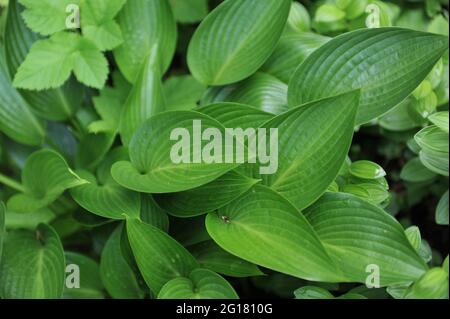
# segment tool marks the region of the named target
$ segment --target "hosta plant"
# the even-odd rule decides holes
[[[1,1],[0,82],[0,298],[158,298],[162,299],[276,297],[305,299],[448,298],[448,6],[442,1],[325,0],[321,1],[260,0],[13,0]]]

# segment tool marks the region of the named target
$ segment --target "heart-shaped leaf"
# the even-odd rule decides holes
[[[247,191],[259,181],[242,175],[234,171],[231,171],[211,182],[200,187],[182,192],[167,194],[160,194],[155,197],[159,205],[166,210],[172,215],[178,217],[191,217],[201,215],[215,210],[224,206]]]
[[[123,107],[120,124],[120,133],[124,145],[128,145],[133,135],[141,124],[150,117],[164,110],[165,104],[161,81],[160,64],[159,59],[158,46],[154,46],[151,50],[148,57],[145,62]]]
[[[63,248],[59,238],[55,231],[50,227],[44,224],[40,224],[35,232],[20,230],[8,232],[8,235],[4,242],[2,262],[0,266],[0,295],[6,299],[37,299],[48,298],[52,299],[60,298],[63,292],[65,273],[65,260]]]
[[[290,80],[288,101],[291,108],[302,104],[348,91],[350,89],[361,89],[361,99],[357,117],[356,124],[363,124],[382,115],[398,104],[414,91],[417,86],[423,81],[447,49],[448,45],[448,38],[444,36],[398,28],[378,28],[374,29],[363,29],[341,35],[328,42],[310,55],[297,69]]]
[[[162,61],[160,73],[164,73],[170,64],[175,51],[177,36],[177,27],[168,0],[128,0],[118,15],[117,20],[122,33],[124,42],[114,50],[114,56],[120,70],[128,81],[134,82],[143,64],[152,48],[156,45],[160,51]]]
[[[198,263],[187,250],[171,237],[159,229],[151,225],[142,222],[136,219],[127,219],[126,226],[129,242],[141,273],[147,284],[154,294],[158,294],[162,287],[169,281],[178,277],[185,277],[189,275],[191,271],[198,267]]]
[[[418,279],[426,270],[427,266],[408,241],[401,225],[391,216],[380,208],[352,195],[340,193],[327,193],[306,211],[306,216],[332,260],[336,262],[348,281],[365,282],[370,272],[366,272],[369,266],[375,265],[379,270],[381,286],[408,283]]]
[[[29,213],[44,207],[48,205],[58,198],[65,190],[74,187],[87,183],[87,181],[82,179],[71,170],[64,159],[56,152],[48,149],[44,149],[34,153],[27,159],[22,174],[22,182],[26,192],[15,195],[8,200],[8,207],[11,211]]]
[[[251,277],[264,275],[257,266],[229,253],[221,248],[213,240],[208,240],[188,247],[189,250],[198,261],[202,267],[216,272],[223,275],[234,277]]]
[[[239,297],[230,284],[222,277],[211,270],[199,268],[192,271],[189,276],[172,279],[164,285],[158,295],[158,299],[238,299]]]
[[[188,51],[188,65],[193,76],[203,83],[210,85],[224,85],[239,81],[253,74],[263,64],[273,51],[284,29],[289,13],[291,1],[287,0],[250,0],[246,1],[236,0],[226,0],[209,14],[202,22],[192,37]],[[235,17],[246,17],[236,21]]]
[[[265,186],[256,185],[254,188],[216,213],[210,213],[206,219],[206,227],[211,237],[217,244],[230,253],[255,264],[297,277],[310,280],[330,282],[338,282],[344,279],[341,273],[336,266],[336,262],[331,259],[312,228],[304,216],[292,205],[280,195]]]
[[[135,274],[123,256],[121,248],[121,236],[122,226],[119,226],[111,235],[107,241],[101,254],[100,269],[100,274],[102,282],[111,297],[119,299],[143,299],[144,293],[140,288]]]
[[[220,131],[222,137],[226,138],[225,129],[219,122],[201,113],[190,111],[174,111],[159,114],[146,121],[138,130],[132,139],[129,148],[131,162],[123,161],[114,164],[112,168],[112,176],[120,185],[136,191],[150,193],[162,193],[177,192],[195,188],[212,181],[241,164],[223,163],[216,163],[208,164],[203,162],[197,163],[185,163],[175,164],[171,158],[171,154],[176,141],[169,140],[174,132],[183,132],[182,139],[176,143],[181,143],[189,147],[188,154],[191,162],[202,154],[202,147],[206,145],[206,141],[201,141],[201,133],[194,133],[194,121],[201,121],[200,131],[210,128],[215,128]],[[189,137],[186,141],[183,133],[188,133]],[[195,143],[198,147],[189,146]],[[191,136],[194,141],[191,143]]]
[[[261,176],[263,183],[269,186],[289,200],[300,210],[307,207],[321,196],[337,176],[344,162],[352,140],[355,116],[358,108],[359,92],[354,90],[353,92],[307,104],[280,115],[264,124],[263,127],[270,128],[279,128],[279,138],[278,145],[279,153],[278,169],[275,174]],[[335,112],[338,107],[341,112]]]

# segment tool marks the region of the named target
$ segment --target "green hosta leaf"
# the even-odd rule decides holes
[[[307,207],[325,192],[328,187],[336,177],[344,161],[352,140],[355,115],[358,107],[359,92],[355,91],[342,95],[307,104],[280,115],[264,124],[263,128],[279,128],[279,136],[278,147],[280,151],[278,169],[275,174],[261,176],[264,183],[285,197],[300,210]],[[336,107],[342,108],[342,112],[336,113]]]
[[[52,228],[44,224],[40,224],[35,232],[20,230],[8,232],[6,240],[5,238],[2,262],[0,266],[0,295],[6,299],[35,299],[48,298],[52,299],[60,298],[63,292],[65,272],[65,259],[62,245],[58,236]]]
[[[238,299],[238,296],[231,285],[223,278],[221,276],[210,270],[198,268],[192,271],[189,276],[172,279],[164,285],[158,295],[158,299]]]
[[[44,208],[31,212],[33,213],[17,213],[13,211],[8,211],[8,214],[6,215],[5,226],[9,229],[25,229],[34,230],[40,223],[50,224],[56,217],[55,213],[48,208]]]
[[[5,218],[6,208],[3,202],[0,202],[0,265],[1,263],[2,257],[3,243],[6,231],[5,226]]]
[[[181,23],[193,23],[201,21],[208,13],[208,0],[169,0],[176,20]]]
[[[197,105],[197,103],[201,98],[206,90],[206,87],[190,75],[183,75],[181,76],[173,76],[164,82],[163,87],[164,94],[166,102],[166,110],[189,110],[195,108]]]
[[[92,259],[81,254],[73,252],[65,252],[66,264],[73,273],[67,272],[66,282],[71,282],[70,277],[69,276],[79,271],[79,287],[68,288],[66,284],[64,291],[63,298],[70,299],[100,299],[104,298],[103,289],[103,285],[100,278],[100,271],[98,263]],[[75,271],[69,265],[73,265],[77,267]]]
[[[108,130],[107,132],[95,134],[90,133],[83,136],[79,142],[77,152],[75,156],[75,164],[77,168],[92,169],[96,167],[106,154],[109,150],[114,142],[115,138],[115,133]]]
[[[263,71],[276,77],[282,81],[288,83],[292,75],[297,68],[310,54],[330,40],[330,38],[321,35],[310,33],[297,33],[291,34],[283,35],[273,53],[262,67],[262,71]]]
[[[250,188],[259,181],[244,176],[234,171],[231,171],[211,182],[197,188],[182,192],[170,194],[162,194],[156,196],[157,202],[172,215],[179,217],[191,217],[201,215],[218,209],[224,206],[250,189]]]
[[[69,16],[70,12],[67,12],[67,8],[71,5],[79,5],[80,1],[78,0],[43,0],[39,1],[29,0],[19,0],[20,3],[26,7],[26,9],[22,14],[23,17],[27,26],[35,32],[45,35],[49,35],[67,29],[66,21]]]
[[[439,112],[432,115],[428,118],[432,123],[442,130],[447,133],[449,133],[449,112],[447,111],[442,111],[444,112]]]
[[[198,108],[197,111],[207,115],[218,121],[225,127],[232,128],[236,128],[238,127],[243,129],[260,127],[264,123],[274,117],[273,114],[267,113],[250,106],[236,103],[221,102],[223,103],[216,103]]]
[[[337,282],[343,279],[341,272],[337,269],[334,261],[330,258],[310,225],[301,213],[280,195],[266,187],[257,185],[247,193],[215,213],[210,213],[206,219],[206,226],[209,234],[216,243],[230,253],[255,264],[297,277],[310,280],[330,282]]]
[[[403,180],[410,182],[423,182],[431,180],[437,176],[436,174],[427,168],[423,165],[419,158],[414,158],[406,163],[404,167],[402,168],[400,176]]]
[[[58,89],[38,92],[35,91],[21,90],[20,93],[38,115],[46,119],[60,121],[69,118],[81,104],[82,88],[78,85],[74,79],[70,79],[63,87]],[[8,7],[8,17],[5,28],[5,52],[7,64],[11,75],[15,75],[18,68],[25,59],[31,47],[40,37],[27,28],[21,16],[20,16],[23,11],[23,7],[18,4],[17,0],[10,0]]]
[[[440,225],[449,225],[449,192],[448,189],[441,198],[436,209],[436,223]]]
[[[382,167],[375,163],[370,161],[362,160],[360,161],[354,162],[350,165],[349,170],[350,173],[354,176],[364,179],[377,179],[386,176],[386,173]]]
[[[187,247],[200,264],[204,268],[214,271],[223,275],[234,277],[244,277],[261,276],[263,274],[256,265],[248,262],[227,252],[221,248],[211,240],[209,240]]]
[[[83,208],[93,213],[102,217],[114,219],[123,219],[127,216],[132,217],[138,217],[140,212],[140,195],[122,187],[111,179],[103,184],[99,184],[99,183],[94,175],[86,171],[77,170],[77,175],[90,183],[88,183],[71,189],[71,194],[74,200]]]
[[[128,81],[134,82],[140,71],[144,62],[148,56],[152,48],[157,44],[162,61],[160,72],[164,72],[170,65],[176,47],[177,33],[176,23],[173,17],[168,0],[129,0],[124,6],[117,18],[119,24],[122,32],[124,42],[114,50],[114,56],[118,65],[120,70]]]
[[[167,233],[169,228],[169,220],[167,212],[158,205],[154,199],[153,195],[147,194],[141,194],[141,220],[145,223],[152,225],[162,230]]]
[[[135,219],[127,219],[126,226],[129,241],[138,266],[143,277],[153,293],[158,294],[163,286],[169,281],[175,278],[182,277],[186,277],[196,268],[198,268],[198,263],[187,250],[167,234],[155,227],[144,223]]]
[[[14,140],[27,145],[38,145],[42,143],[44,139],[45,133],[43,125],[31,111],[29,106],[16,89],[12,86],[3,52],[3,47],[0,46],[0,123],[0,131],[2,132]]]
[[[410,299],[448,299],[449,295],[449,278],[448,274],[444,269],[440,268],[432,268],[425,273],[422,277],[409,288],[406,292],[405,298]]]
[[[87,181],[82,179],[71,170],[64,159],[57,153],[51,150],[43,149],[32,154],[26,161],[22,174],[22,182],[26,192],[15,195],[8,200],[8,206],[11,211],[29,213],[44,207],[48,205],[58,198],[65,190],[74,187],[87,183]]]
[[[287,25],[292,31],[299,32],[306,32],[310,30],[311,26],[311,19],[307,10],[301,3],[297,2],[292,2],[290,11],[287,23]]]
[[[183,141],[170,141],[171,132],[177,128],[186,129],[193,138],[193,120],[201,120],[201,129],[214,128],[219,129],[225,139],[225,131],[222,125],[215,120],[200,113],[189,111],[176,111],[162,113],[152,117],[143,124],[138,130],[131,141],[129,148],[131,162],[123,161],[114,164],[112,168],[112,175],[117,182],[125,187],[136,191],[150,193],[162,193],[177,192],[195,188],[212,181],[238,166],[240,164],[214,163],[210,164],[202,163],[186,163],[174,164],[171,159],[171,150],[174,145]],[[201,154],[201,148],[191,149],[192,154],[191,161]],[[200,141],[201,146],[206,146],[206,141]]]
[[[419,252],[421,245],[422,242],[421,235],[419,228],[416,226],[411,226],[405,230],[405,234],[412,246],[417,252]]]
[[[86,0],[82,2],[81,15],[81,24],[84,36],[94,42],[100,50],[110,50],[121,44],[123,40],[121,30],[118,24],[113,19],[121,9],[126,2],[126,0]]]
[[[217,99],[213,102],[219,102],[225,101],[249,105],[268,113],[276,114],[280,114],[287,111],[287,85],[274,77],[264,73],[258,72],[249,78],[241,82],[232,90],[226,95],[222,95],[222,101]]]
[[[423,129],[415,135],[414,139],[421,148],[420,155],[420,159],[425,166],[432,171],[442,175],[448,176],[449,158],[449,146],[448,133],[446,133],[436,126],[432,125]]]
[[[417,102],[414,98],[409,97],[393,108],[381,117],[379,119],[379,125],[383,128],[388,130],[397,132],[401,132],[413,129],[421,126],[426,121],[422,118],[414,115],[416,112],[414,109]]]
[[[418,279],[428,268],[411,245],[405,235],[404,231],[398,222],[391,216],[376,206],[354,196],[340,193],[327,193],[307,210],[306,216],[332,260],[337,263],[347,280],[364,283],[370,274],[366,270],[369,265],[376,265],[379,269],[381,286],[397,284],[404,284]]]
[[[144,293],[140,288],[137,278],[132,269],[123,256],[121,248],[121,235],[122,227],[120,226],[112,233],[105,245],[101,255],[100,268],[100,274],[102,282],[111,297],[119,299],[141,299],[144,297]]]
[[[124,145],[128,145],[133,135],[143,122],[152,116],[164,110],[165,106],[165,102],[162,87],[159,60],[158,46],[154,46],[151,51],[123,107],[119,129]]]
[[[193,76],[203,83],[211,85],[223,85],[239,81],[253,74],[265,61],[273,51],[285,26],[289,13],[291,1],[287,0],[251,0],[247,1],[233,0],[227,0],[216,8],[204,19],[191,40],[188,52],[188,64]]]
[[[397,28],[380,28],[376,29],[363,29],[341,35],[328,42],[310,55],[299,67],[290,80],[288,101],[291,108],[307,102],[334,95],[353,89],[361,88],[361,99],[357,117],[356,124],[363,124],[385,113],[406,98],[422,82],[445,51],[448,46],[448,39],[442,36]]]
[[[334,299],[334,296],[327,290],[320,287],[312,286],[304,286],[294,291],[295,299]]]
[[[345,185],[342,190],[343,192],[353,194],[357,196],[365,199],[375,204],[381,204],[389,198],[389,193],[383,185],[377,183],[373,183],[369,182],[365,182],[357,184],[353,184]]]
[[[82,37],[79,34],[66,32],[58,32],[48,39],[36,41],[31,48],[27,57],[18,70],[13,83],[18,88],[34,90],[40,90],[52,88],[56,88],[64,84],[73,70],[75,76],[79,81],[88,86],[101,89],[104,85],[108,74],[108,63],[106,59],[93,42]]]

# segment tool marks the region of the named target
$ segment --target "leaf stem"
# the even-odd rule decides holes
[[[20,192],[25,192],[25,187],[20,183],[11,178],[0,173],[0,184],[3,184],[11,188]]]

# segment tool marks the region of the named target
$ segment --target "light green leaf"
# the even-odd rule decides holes
[[[208,13],[208,0],[169,0],[176,20],[181,23],[193,23],[201,21]]]
[[[382,115],[398,104],[414,91],[417,86],[423,81],[448,47],[448,38],[436,35],[398,28],[379,28],[375,29],[363,29],[341,35],[328,42],[310,55],[299,67],[290,80],[288,100],[290,108],[304,103],[335,95],[353,89],[361,89],[361,99],[357,117],[356,124],[362,124]]]
[[[287,23],[287,25],[292,31],[299,32],[306,32],[310,30],[311,26],[311,19],[307,10],[300,2],[292,2],[290,11]]]
[[[446,133],[436,126],[432,125],[423,129],[414,136],[414,139],[421,148],[420,154],[420,158],[423,164],[429,169],[441,175],[448,176],[449,158],[449,146],[448,133]]]
[[[11,231],[5,239],[2,262],[0,266],[0,295],[6,299],[56,299],[61,297],[63,292],[65,273],[65,260],[63,248],[59,238],[55,231],[50,227],[44,224],[40,224],[35,232],[23,230]]]
[[[379,119],[379,125],[383,128],[392,131],[397,132],[401,132],[413,129],[419,127],[427,121],[419,115],[419,117],[415,108],[418,102],[414,98],[409,97],[393,108],[381,117]]]
[[[27,160],[22,172],[22,183],[25,188],[25,192],[15,195],[8,200],[8,210],[17,212],[30,213],[48,205],[58,198],[65,190],[74,187],[87,183],[87,182],[74,173],[68,166],[66,162],[57,152],[47,149],[43,149],[32,154]]]
[[[118,15],[117,20],[120,26],[122,33],[124,42],[114,50],[114,56],[119,68],[125,77],[130,82],[134,82],[151,50],[156,45],[159,49],[162,61],[160,73],[164,73],[170,65],[175,50],[177,39],[177,27],[168,0],[128,0]]]
[[[378,207],[352,195],[340,193],[327,193],[306,211],[306,217],[330,256],[338,265],[344,275],[349,281],[365,283],[366,279],[369,274],[366,270],[369,265],[376,265],[380,272],[380,286],[399,284],[405,284],[416,280],[427,270],[427,266],[411,245],[408,240],[400,224],[390,215]]]
[[[86,0],[82,2],[81,13],[81,26],[83,31],[83,35],[88,39],[94,42],[100,50],[110,50],[121,44],[123,40],[121,30],[118,24],[113,19],[121,9],[126,2],[126,0]]]
[[[441,111],[443,112],[439,112],[432,115],[428,118],[431,122],[442,130],[447,133],[449,133],[449,112],[447,111]]]
[[[280,195],[265,186],[256,185],[254,188],[216,213],[210,213],[206,219],[206,227],[213,240],[226,251],[252,263],[303,279],[330,282],[338,282],[344,279],[334,262],[328,255],[311,226],[306,219],[299,211]]]
[[[11,229],[23,229],[34,230],[40,223],[50,224],[56,217],[55,213],[50,210],[47,206],[46,208],[39,209],[30,213],[29,212],[25,213],[17,213],[13,211],[8,211],[8,214],[4,217],[6,217],[5,223],[6,228]]]
[[[330,40],[330,38],[320,35],[306,32],[304,33],[299,33],[283,35],[272,54],[262,67],[261,70],[274,76],[286,83],[289,83],[290,78],[297,68],[310,54]]]
[[[100,271],[98,263],[91,258],[75,252],[65,252],[66,262],[66,266],[73,265],[79,268],[79,287],[69,288],[66,285],[64,289],[63,298],[68,299],[104,299],[103,286],[100,277]],[[67,272],[68,277],[69,276],[76,273]],[[70,283],[70,278],[66,278]]]
[[[192,271],[189,276],[172,279],[164,285],[158,295],[158,299],[237,299],[239,298],[233,288],[224,278],[212,271],[200,268]]]
[[[199,163],[185,163],[175,164],[171,159],[171,150],[176,143],[187,142],[183,140],[176,142],[170,140],[171,132],[175,129],[184,129],[183,132],[189,132],[189,142],[194,133],[193,121],[201,120],[201,131],[210,128],[218,128],[222,137],[226,138],[225,129],[219,122],[198,112],[186,111],[163,112],[152,117],[141,126],[133,137],[129,146],[130,162],[126,161],[117,162],[112,168],[112,176],[120,185],[136,191],[150,193],[162,193],[177,192],[195,188],[210,182],[241,164],[214,163],[208,164],[203,162]],[[194,148],[189,151],[192,161],[201,154],[201,148],[206,145],[207,141],[200,141],[201,135],[199,141],[200,148]]]
[[[411,226],[405,230],[405,234],[412,246],[417,252],[419,252],[421,245],[422,242],[421,235],[419,228],[416,226]]]
[[[221,208],[247,191],[259,181],[244,176],[234,171],[231,171],[211,182],[200,187],[182,192],[167,194],[160,194],[155,197],[158,203],[173,216],[180,217],[191,217],[201,215],[215,210]]]
[[[135,274],[123,256],[121,248],[121,236],[122,226],[119,226],[111,235],[107,241],[102,251],[100,263],[100,274],[102,282],[111,297],[117,299],[141,299],[144,297],[144,293],[140,288]]]
[[[383,168],[379,165],[373,162],[364,160],[360,160],[352,163],[349,168],[349,172],[354,176],[364,179],[377,179],[386,176],[386,173]]]
[[[166,110],[187,110],[194,109],[206,90],[206,87],[190,75],[184,75],[180,76],[173,76],[166,80],[163,85],[163,89],[166,102]]]
[[[273,51],[285,26],[289,13],[291,1],[287,0],[250,0],[246,1],[234,0],[227,0],[216,8],[204,19],[192,38],[188,50],[188,62],[189,68],[194,77],[201,82],[210,85],[224,85],[239,81],[253,74],[265,61]]]
[[[6,232],[5,225],[5,218],[6,208],[3,202],[0,202],[0,265],[2,257],[3,243]]]
[[[119,128],[123,144],[128,145],[133,135],[143,122],[152,116],[165,110],[165,102],[162,88],[159,57],[158,46],[154,46],[151,50],[149,55],[145,62],[123,107]]]
[[[12,86],[7,67],[2,46],[0,46],[0,89],[2,93],[0,95],[0,130],[5,134],[14,140],[27,145],[39,145],[43,142],[45,134],[43,124],[32,112],[29,106],[16,89]]]
[[[18,88],[34,90],[42,90],[52,88],[56,88],[64,84],[73,70],[77,79],[84,84],[88,86],[100,89],[104,86],[108,73],[108,63],[106,59],[103,55],[91,41],[86,39],[75,33],[63,32],[58,32],[48,39],[36,41],[31,48],[27,57],[18,70],[13,83]]]
[[[449,225],[449,193],[448,189],[441,198],[436,209],[436,215],[435,220],[436,218],[436,223],[440,225]]]
[[[78,0],[42,0],[38,1],[30,0],[19,0],[20,3],[26,7],[26,10],[21,14],[27,26],[35,32],[44,35],[49,35],[67,29],[66,21],[69,16],[70,12],[66,11],[69,5],[79,5],[80,1]]]
[[[300,210],[307,207],[322,195],[337,176],[340,169],[343,164],[351,143],[353,134],[354,121],[358,105],[359,92],[355,91],[335,97],[326,99],[301,106],[278,116],[264,124],[264,128],[278,128],[279,132],[278,148],[280,153],[279,158],[278,169],[275,174],[261,176],[263,183],[269,186],[290,201]],[[341,108],[342,112],[336,113],[336,107]]]
[[[172,279],[180,277],[187,277],[196,268],[198,268],[198,263],[187,250],[167,234],[155,227],[144,223],[135,219],[127,219],[126,226],[129,241],[138,266],[145,281],[154,294],[158,294],[163,286]]]
[[[323,288],[314,286],[304,286],[294,291],[295,299],[334,299],[334,296],[327,290]]]
[[[423,165],[419,158],[416,157],[406,163],[404,167],[402,168],[400,176],[405,181],[418,183],[419,182],[423,182],[431,180],[437,176],[436,174],[427,168]]]
[[[444,269],[440,268],[432,268],[426,272],[423,276],[408,289],[406,293],[405,298],[410,299],[449,299],[449,278],[448,274]]]
[[[256,265],[248,262],[227,252],[221,248],[212,240],[208,240],[188,247],[189,250],[198,261],[202,267],[216,272],[223,275],[234,277],[251,277],[264,275]]]

